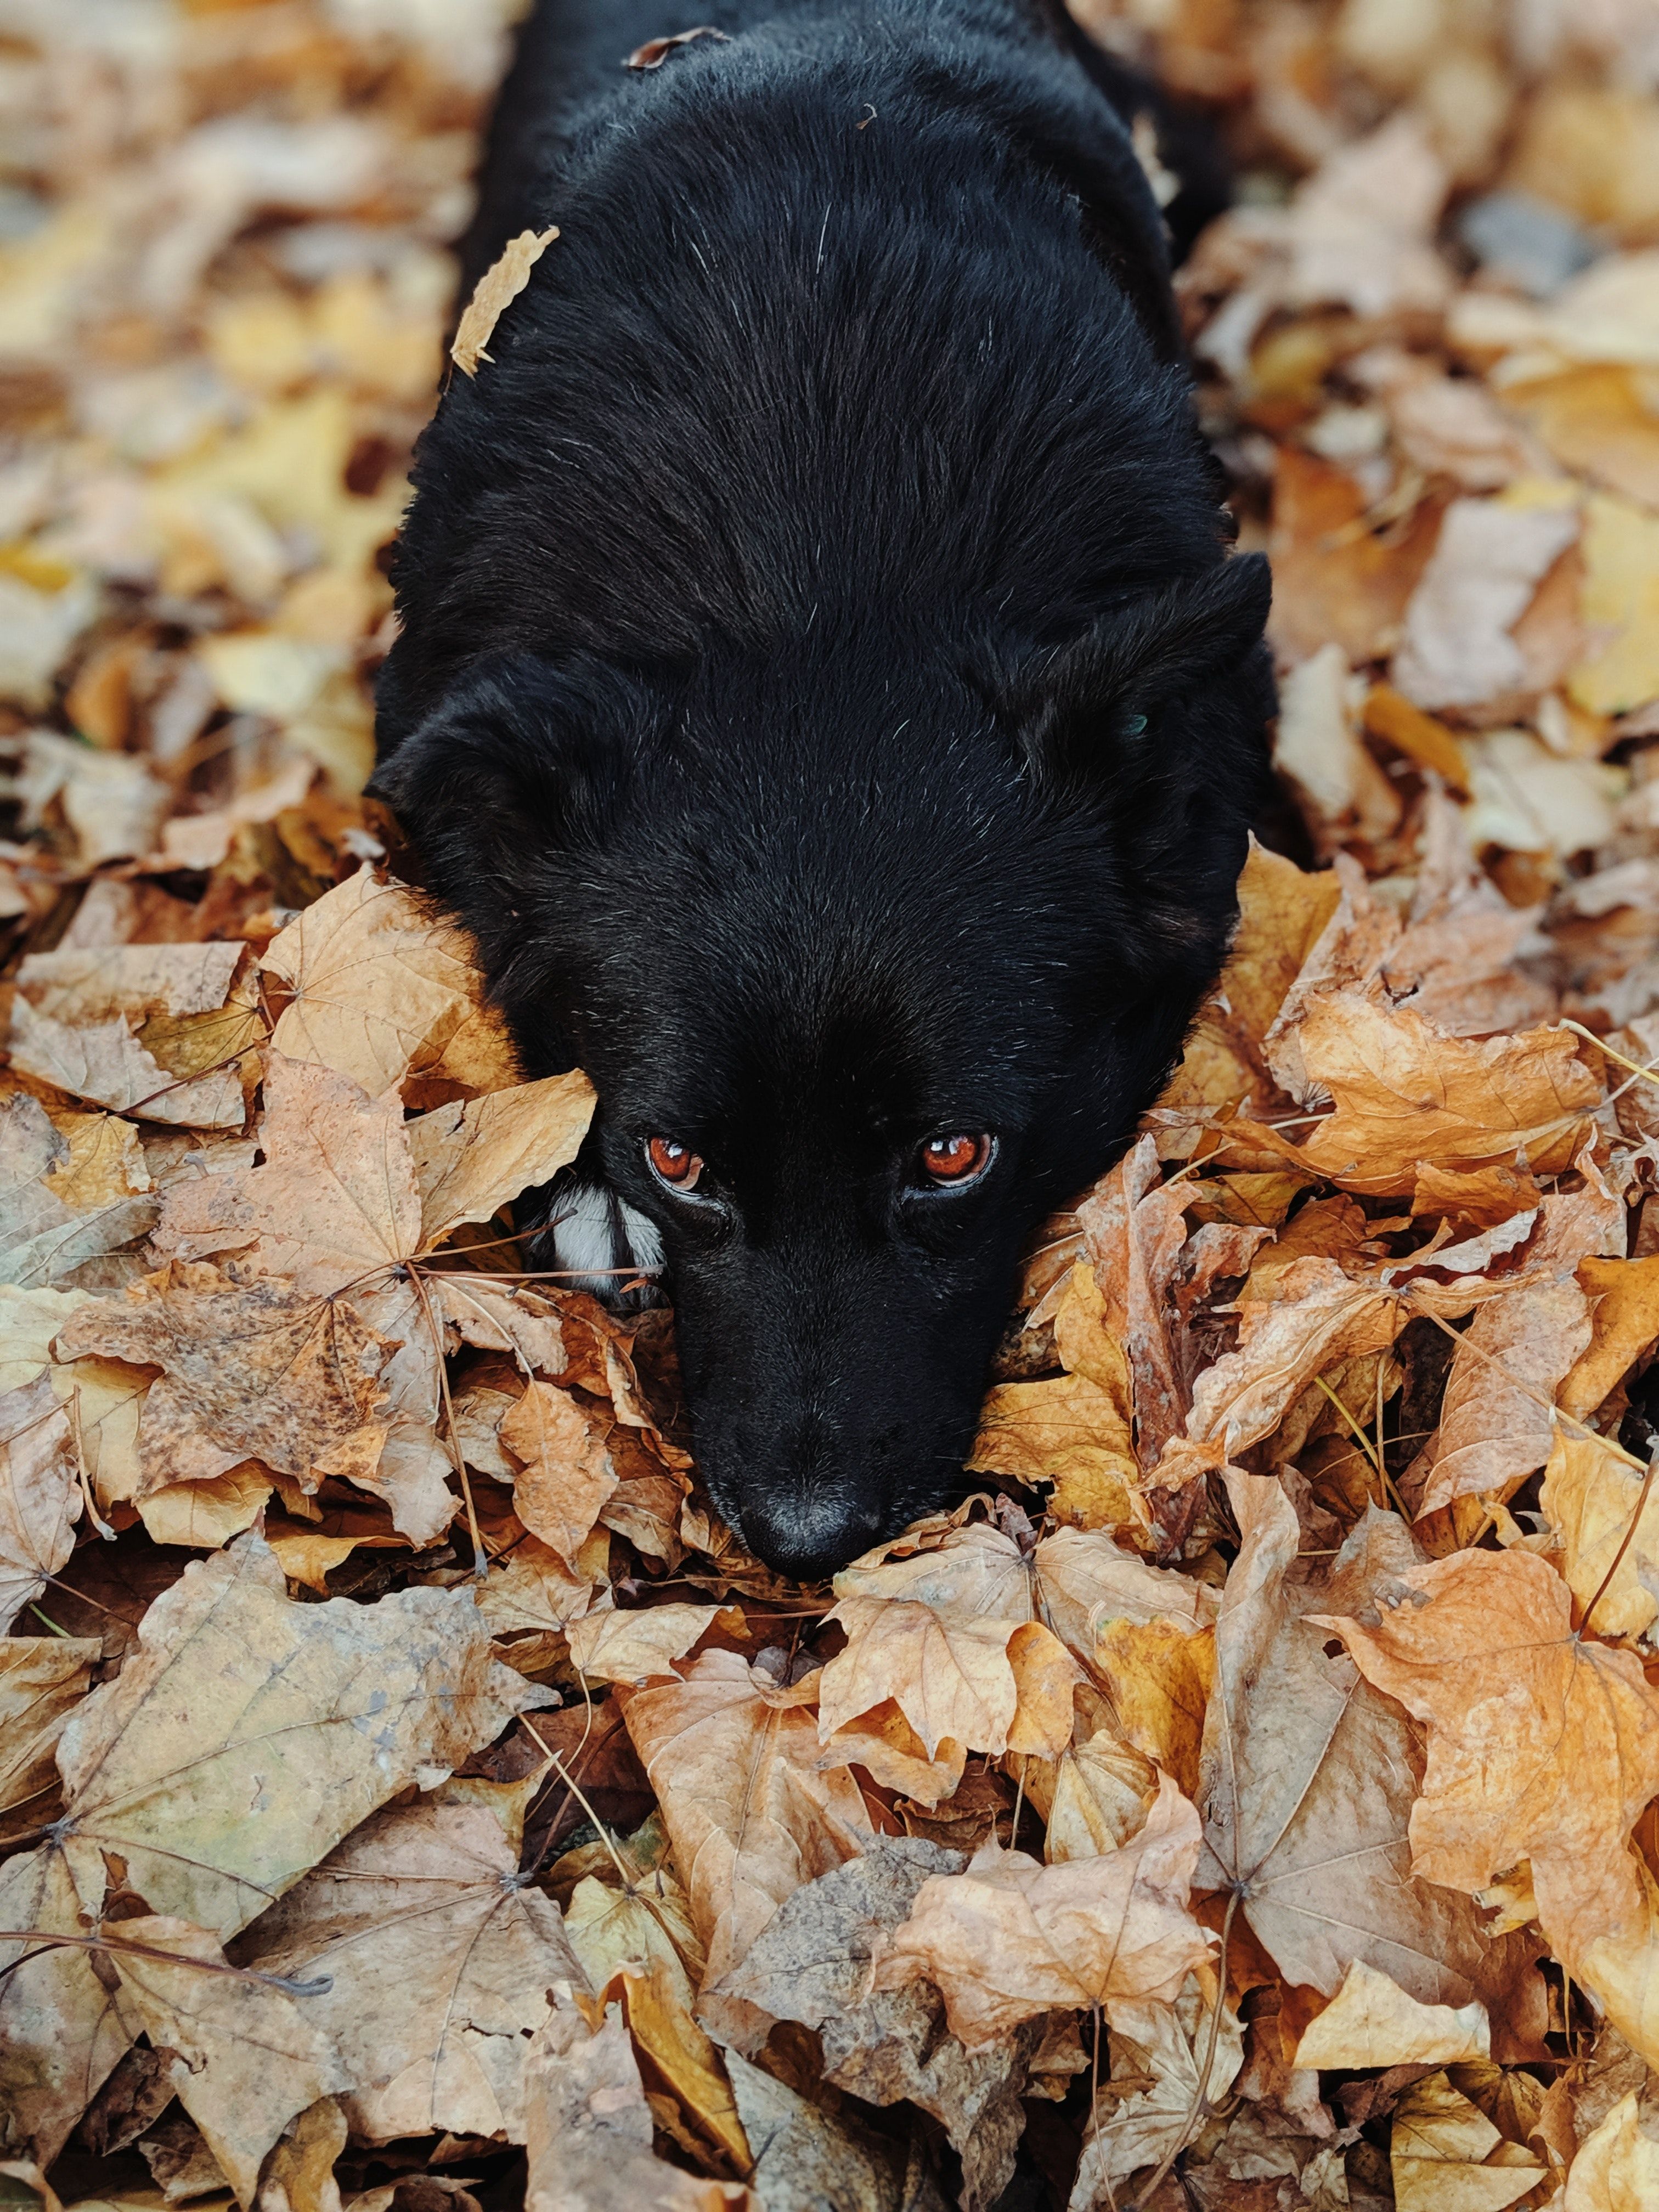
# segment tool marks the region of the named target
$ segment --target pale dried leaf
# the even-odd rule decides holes
[[[335,2081],[354,2136],[372,2144],[440,2131],[524,2141],[523,2069],[528,2039],[548,2016],[550,1986],[583,1980],[552,1900],[516,1881],[517,1857],[493,1809],[471,1803],[422,1802],[386,1807],[368,1820],[261,1916],[237,1948],[238,1960],[263,1972],[309,1981],[330,1977],[331,1986],[305,2002],[305,2014],[340,2059]]]
[[[503,312],[527,285],[533,265],[561,233],[556,225],[540,232],[526,229],[509,240],[500,255],[479,280],[459,323],[450,350],[452,359],[468,378],[475,377],[480,362],[492,358],[485,350]]]
[[[39,1596],[71,1555],[82,1501],[76,1474],[70,1422],[54,1394],[50,1377],[43,1373],[20,1388],[0,1394],[0,1632],[9,1628],[25,1605]]]

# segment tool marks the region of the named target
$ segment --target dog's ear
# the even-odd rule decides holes
[[[565,849],[599,836],[637,776],[646,742],[660,725],[662,702],[628,676],[595,665],[559,669],[531,655],[499,655],[473,665],[380,763],[368,789],[392,806],[422,852],[433,890],[471,920],[478,884],[487,884],[508,904],[533,893],[550,849]]]
[[[1155,775],[1170,744],[1181,744],[1182,716],[1164,711],[1251,666],[1250,690],[1261,692],[1265,723],[1272,693],[1261,669],[1256,668],[1271,598],[1269,562],[1260,554],[1227,558],[1194,579],[1129,600],[1102,616],[1083,633],[1047,655],[1026,663],[1005,698],[1032,774],[1043,784],[1087,790],[1104,779],[1133,781],[1139,763]]]

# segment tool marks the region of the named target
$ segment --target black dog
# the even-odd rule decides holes
[[[762,1558],[804,1578],[821,1575],[946,1498],[959,1475],[1024,1237],[1117,1155],[1170,1065],[1227,942],[1271,707],[1265,562],[1229,557],[1216,470],[1195,428],[1158,208],[1110,94],[1121,87],[1034,0],[544,0],[526,26],[489,149],[468,286],[514,233],[556,222],[561,234],[495,331],[475,382],[455,376],[422,442],[397,572],[403,629],[381,684],[380,788],[400,809],[438,894],[469,926],[534,1076],[582,1064],[597,1083],[601,1114],[555,1222],[559,1263],[580,1271],[667,1260],[699,1463],[713,1498]],[[707,21],[653,69],[621,67],[630,46]]]

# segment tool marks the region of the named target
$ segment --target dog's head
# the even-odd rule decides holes
[[[580,1061],[599,1088],[598,1164],[617,1192],[661,1231],[700,1466],[714,1500],[762,1558],[805,1579],[828,1571],[944,1499],[958,1480],[1023,1242],[1038,1220],[1110,1164],[1170,1066],[1232,927],[1248,820],[1260,793],[1272,686],[1261,641],[1269,590],[1264,561],[1241,557],[1118,607],[1065,647],[945,657],[825,637],[811,653],[708,663],[673,682],[514,658],[476,667],[390,759],[379,780],[424,853],[433,888],[470,925],[532,1074]]]

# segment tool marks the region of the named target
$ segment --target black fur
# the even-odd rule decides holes
[[[1109,1164],[1171,1063],[1236,919],[1234,885],[1264,775],[1266,563],[1231,558],[1180,353],[1161,224],[1122,123],[1039,0],[780,0],[744,4],[544,0],[527,24],[492,139],[467,281],[520,228],[562,230],[496,330],[476,381],[455,376],[422,441],[397,574],[403,629],[381,684],[380,783],[418,843],[434,889],[470,926],[532,1075],[584,1065],[602,1104],[580,1169],[657,1226],[665,1244],[696,1449],[713,1498],[764,1559],[805,1576],[824,1572],[945,1497],[957,1480],[1023,1240],[1037,1220]],[[996,1161],[972,1190],[917,1188],[918,1146],[956,1127],[994,1132]],[[708,1163],[690,1199],[656,1182],[642,1151],[653,1133],[681,1139]],[[702,21],[721,27],[645,74],[618,66],[633,45]]]

